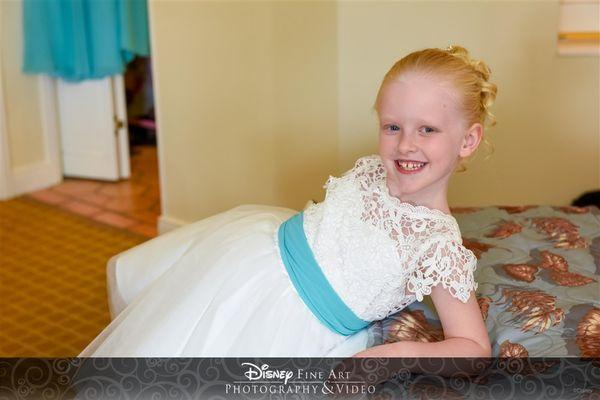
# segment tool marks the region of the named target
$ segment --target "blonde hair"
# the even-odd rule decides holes
[[[497,92],[497,85],[489,81],[491,70],[484,61],[472,59],[464,47],[453,45],[445,49],[429,48],[413,52],[396,62],[386,74],[380,86],[373,109],[378,112],[378,107],[382,90],[385,84],[400,77],[403,73],[414,72],[422,73],[441,77],[451,83],[458,93],[459,108],[462,112],[468,128],[477,122],[481,123],[484,129],[483,143],[488,147],[489,153],[486,159],[493,153],[493,147],[486,137],[485,132],[487,128],[491,128],[497,124],[496,118],[489,110],[496,98]],[[466,171],[466,164],[472,156],[461,160],[458,172]]]

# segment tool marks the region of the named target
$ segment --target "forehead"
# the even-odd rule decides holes
[[[440,124],[449,124],[456,118],[458,109],[457,94],[449,82],[432,76],[413,74],[402,75],[397,79],[386,83],[382,89],[379,105],[379,115],[381,119],[423,120],[436,122]]]

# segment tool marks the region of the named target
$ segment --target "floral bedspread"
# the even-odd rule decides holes
[[[476,208],[453,208],[452,212],[460,226],[464,245],[473,251],[479,260],[475,276],[479,285],[476,296],[493,345],[493,357],[600,357],[600,209],[594,206],[584,207],[515,206]],[[430,342],[443,340],[443,330],[430,297],[426,297],[423,302],[413,303],[405,309],[368,327],[374,345],[404,340]]]

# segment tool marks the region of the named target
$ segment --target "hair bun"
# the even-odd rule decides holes
[[[465,48],[461,46],[457,45],[450,45],[444,50],[452,54],[459,54],[468,56],[468,50]]]
[[[489,110],[495,101],[497,93],[497,85],[489,81],[491,74],[491,69],[485,62],[471,58],[467,49],[461,46],[455,45],[449,45],[444,51],[462,60],[474,70],[481,78],[480,83],[481,87],[480,100],[480,104],[488,126],[492,126],[496,125],[496,118]]]
[[[488,80],[491,74],[491,69],[482,61],[471,58],[467,49],[463,47],[455,45],[451,45],[446,48],[445,51],[463,60],[467,64],[471,66],[476,72],[480,73],[485,80]]]

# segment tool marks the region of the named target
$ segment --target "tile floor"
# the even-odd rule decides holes
[[[155,237],[157,233],[157,219],[161,212],[160,203],[158,171],[157,150],[155,146],[146,145],[134,146],[130,157],[131,165],[131,179],[114,182],[73,178],[65,178],[63,182],[50,188],[30,193],[29,196],[72,212],[112,226],[128,230],[149,237]]]

